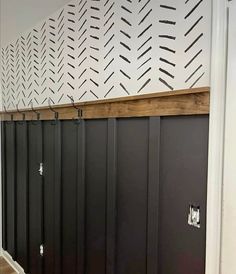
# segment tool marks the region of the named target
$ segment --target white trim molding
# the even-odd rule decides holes
[[[228,34],[228,53],[227,76],[226,106],[225,124],[224,157],[224,165],[223,188],[223,201],[222,232],[221,270],[221,274],[236,274],[236,262],[235,258],[236,246],[236,240],[235,236],[236,226],[236,203],[235,199],[236,195],[236,175],[235,171],[236,155],[236,145],[235,141],[236,137],[236,125],[235,121],[236,113],[236,97],[235,88],[236,80],[235,76],[236,70],[236,53],[235,49],[236,39],[236,30],[235,26],[236,22],[236,0],[229,2],[229,18],[228,23],[229,27]]]
[[[209,149],[208,185],[207,210],[207,224],[206,247],[206,274],[220,274],[221,256],[221,240],[222,218],[222,199],[223,177],[223,165],[224,143],[225,106],[226,94],[227,49],[227,10],[228,0],[212,0],[213,4],[212,12],[213,16],[212,21],[212,45],[211,78],[211,92],[210,115]]]
[[[2,248],[2,255],[3,257],[12,268],[14,269],[17,274],[25,274],[24,270],[23,269],[18,263],[13,260],[9,253],[5,251]]]

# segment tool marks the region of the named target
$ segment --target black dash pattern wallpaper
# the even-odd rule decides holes
[[[74,0],[33,28],[20,36],[14,41],[1,49],[1,84],[3,107],[9,110],[18,108],[23,109],[32,106],[47,106],[49,99],[52,104],[60,104],[69,103],[71,95],[77,101],[87,101],[120,97],[149,93],[196,87],[209,85],[211,21],[211,1],[205,0]]]

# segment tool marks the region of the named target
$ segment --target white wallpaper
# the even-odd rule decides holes
[[[73,96],[75,101],[86,101],[127,96],[162,91],[209,85],[210,59],[211,15],[211,1],[205,0],[74,0],[5,47],[1,49],[2,69],[2,82],[3,103],[6,109],[27,108],[33,103],[34,107],[48,105],[48,99],[53,104],[61,104],[70,102],[69,96]]]

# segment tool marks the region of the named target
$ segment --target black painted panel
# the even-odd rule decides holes
[[[86,227],[86,265],[85,274],[106,274],[106,260],[106,178],[107,172],[106,168],[107,164],[107,120],[91,120],[86,122],[86,195],[86,221],[85,219]]]
[[[5,124],[6,156],[5,158],[6,162],[6,171],[5,175],[6,183],[6,198],[7,202],[6,215],[7,240],[7,250],[10,255],[15,259],[16,245],[15,247],[16,233],[16,205],[15,203],[16,199],[15,175],[16,177],[15,168],[15,126],[14,122],[6,122]]]
[[[1,173],[2,179],[2,246],[5,251],[7,248],[7,229],[6,225],[7,223],[6,219],[7,215],[7,199],[6,194],[7,196],[6,187],[6,148],[5,129],[5,122],[1,122],[1,151],[2,171],[2,175]]]
[[[61,274],[61,224],[62,226],[61,209],[62,201],[61,196],[62,192],[61,185],[61,122],[59,121],[54,121],[55,131],[55,154],[54,171],[54,175],[55,185],[54,189],[55,201],[55,225],[54,229],[55,249],[55,257],[54,270],[55,274]]]
[[[6,122],[2,141],[6,141],[3,151],[3,221],[4,245],[11,255],[15,256],[15,247],[18,262],[26,269],[29,264],[29,274],[78,274],[198,274],[204,274],[205,261],[206,195],[208,116],[188,116],[190,117],[142,118],[77,121],[18,122]],[[201,229],[191,227],[186,223],[190,204],[201,206]],[[39,163],[44,162],[44,177],[39,175]],[[39,253],[39,244],[44,244],[44,260]]]
[[[107,159],[107,198],[106,196],[107,204],[106,202],[107,207],[106,234],[107,234],[106,245],[106,274],[116,274],[116,233],[117,211],[117,119],[108,119],[108,139],[107,144],[108,148]]]
[[[16,196],[17,209],[16,224],[17,234],[16,241],[16,255],[17,261],[24,269],[27,274],[28,272],[28,208],[29,210],[28,203],[28,139],[27,122],[16,122]]]
[[[73,274],[77,273],[76,271],[77,249],[77,223],[76,219],[77,213],[77,137],[78,125],[73,121],[63,121],[62,124],[62,273],[65,274],[69,273]]]
[[[147,187],[148,177],[148,138],[149,120],[144,118],[138,119],[124,119],[118,120],[117,127],[117,212],[117,243],[116,274],[145,274],[147,262],[146,256],[147,248],[147,199],[148,191]]]
[[[54,273],[54,251],[55,253],[54,246],[54,187],[54,172],[55,150],[55,126],[51,124],[51,121],[45,121],[43,124],[43,152],[44,174],[44,186],[43,190],[44,194],[44,210],[43,214],[44,220],[43,218],[44,232],[44,245],[45,249],[44,264],[44,274],[50,273]]]
[[[160,180],[161,184],[160,189],[160,226],[159,241],[160,245],[159,252],[159,274],[205,274],[205,251],[206,207],[207,175],[208,128],[208,116],[190,116],[188,117],[176,117],[162,118],[161,123],[161,151]],[[188,225],[188,215],[190,203],[201,207],[201,228],[197,229]]]
[[[83,120],[79,122],[77,133],[77,274],[85,274],[85,237],[86,233],[85,228],[85,221],[86,217],[85,212],[86,205],[85,204],[86,200],[85,195],[86,197],[85,188],[86,188],[85,183],[85,135],[86,137],[85,128],[85,121]]]
[[[28,127],[28,135],[29,141],[28,146],[29,152],[28,156],[29,164],[29,274],[42,274],[42,258],[40,255],[40,246],[43,242],[42,233],[42,203],[43,199],[42,194],[42,176],[40,176],[39,171],[40,164],[42,161],[42,126],[41,122],[29,122]]]
[[[160,152],[160,117],[150,117],[149,122],[149,133],[148,170],[148,196],[147,229],[147,274],[158,274],[158,237],[159,215],[159,191],[160,185],[159,174],[160,156],[159,158]]]
[[[45,121],[43,124],[43,139],[44,147],[43,145],[44,167],[44,190],[43,188],[44,196],[44,209],[43,213],[44,219],[43,218],[44,236],[44,246],[45,250],[44,257],[44,268],[43,273],[48,274],[56,273],[59,274],[58,269],[61,269],[60,255],[60,251],[57,247],[60,242],[60,228],[61,230],[60,217],[61,212],[60,203],[61,190],[60,187],[61,184],[60,179],[60,174],[61,170],[60,163],[60,152],[61,148],[60,145],[61,141],[60,134],[60,121]],[[58,221],[57,216],[59,216],[59,224],[55,223]]]

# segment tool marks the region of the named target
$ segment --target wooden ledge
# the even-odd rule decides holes
[[[86,119],[90,119],[122,117],[134,117],[157,116],[191,115],[209,114],[210,88],[208,87],[201,87],[203,88],[198,88],[165,92],[153,93],[145,95],[132,96],[113,99],[93,101],[81,103],[76,103],[75,105],[82,110],[82,118]],[[53,106],[53,109],[57,111],[59,115],[59,119],[66,120],[77,118],[77,112],[71,104],[65,104],[63,105],[59,105]],[[34,109],[40,113],[40,120],[50,120],[54,119],[54,113],[47,107],[39,107]],[[13,121],[22,120],[22,115],[16,111],[8,112],[9,113],[2,112],[1,115],[2,120],[11,120],[11,114],[13,114]],[[25,120],[36,120],[37,118],[35,113],[30,109],[24,109],[25,116]]]

